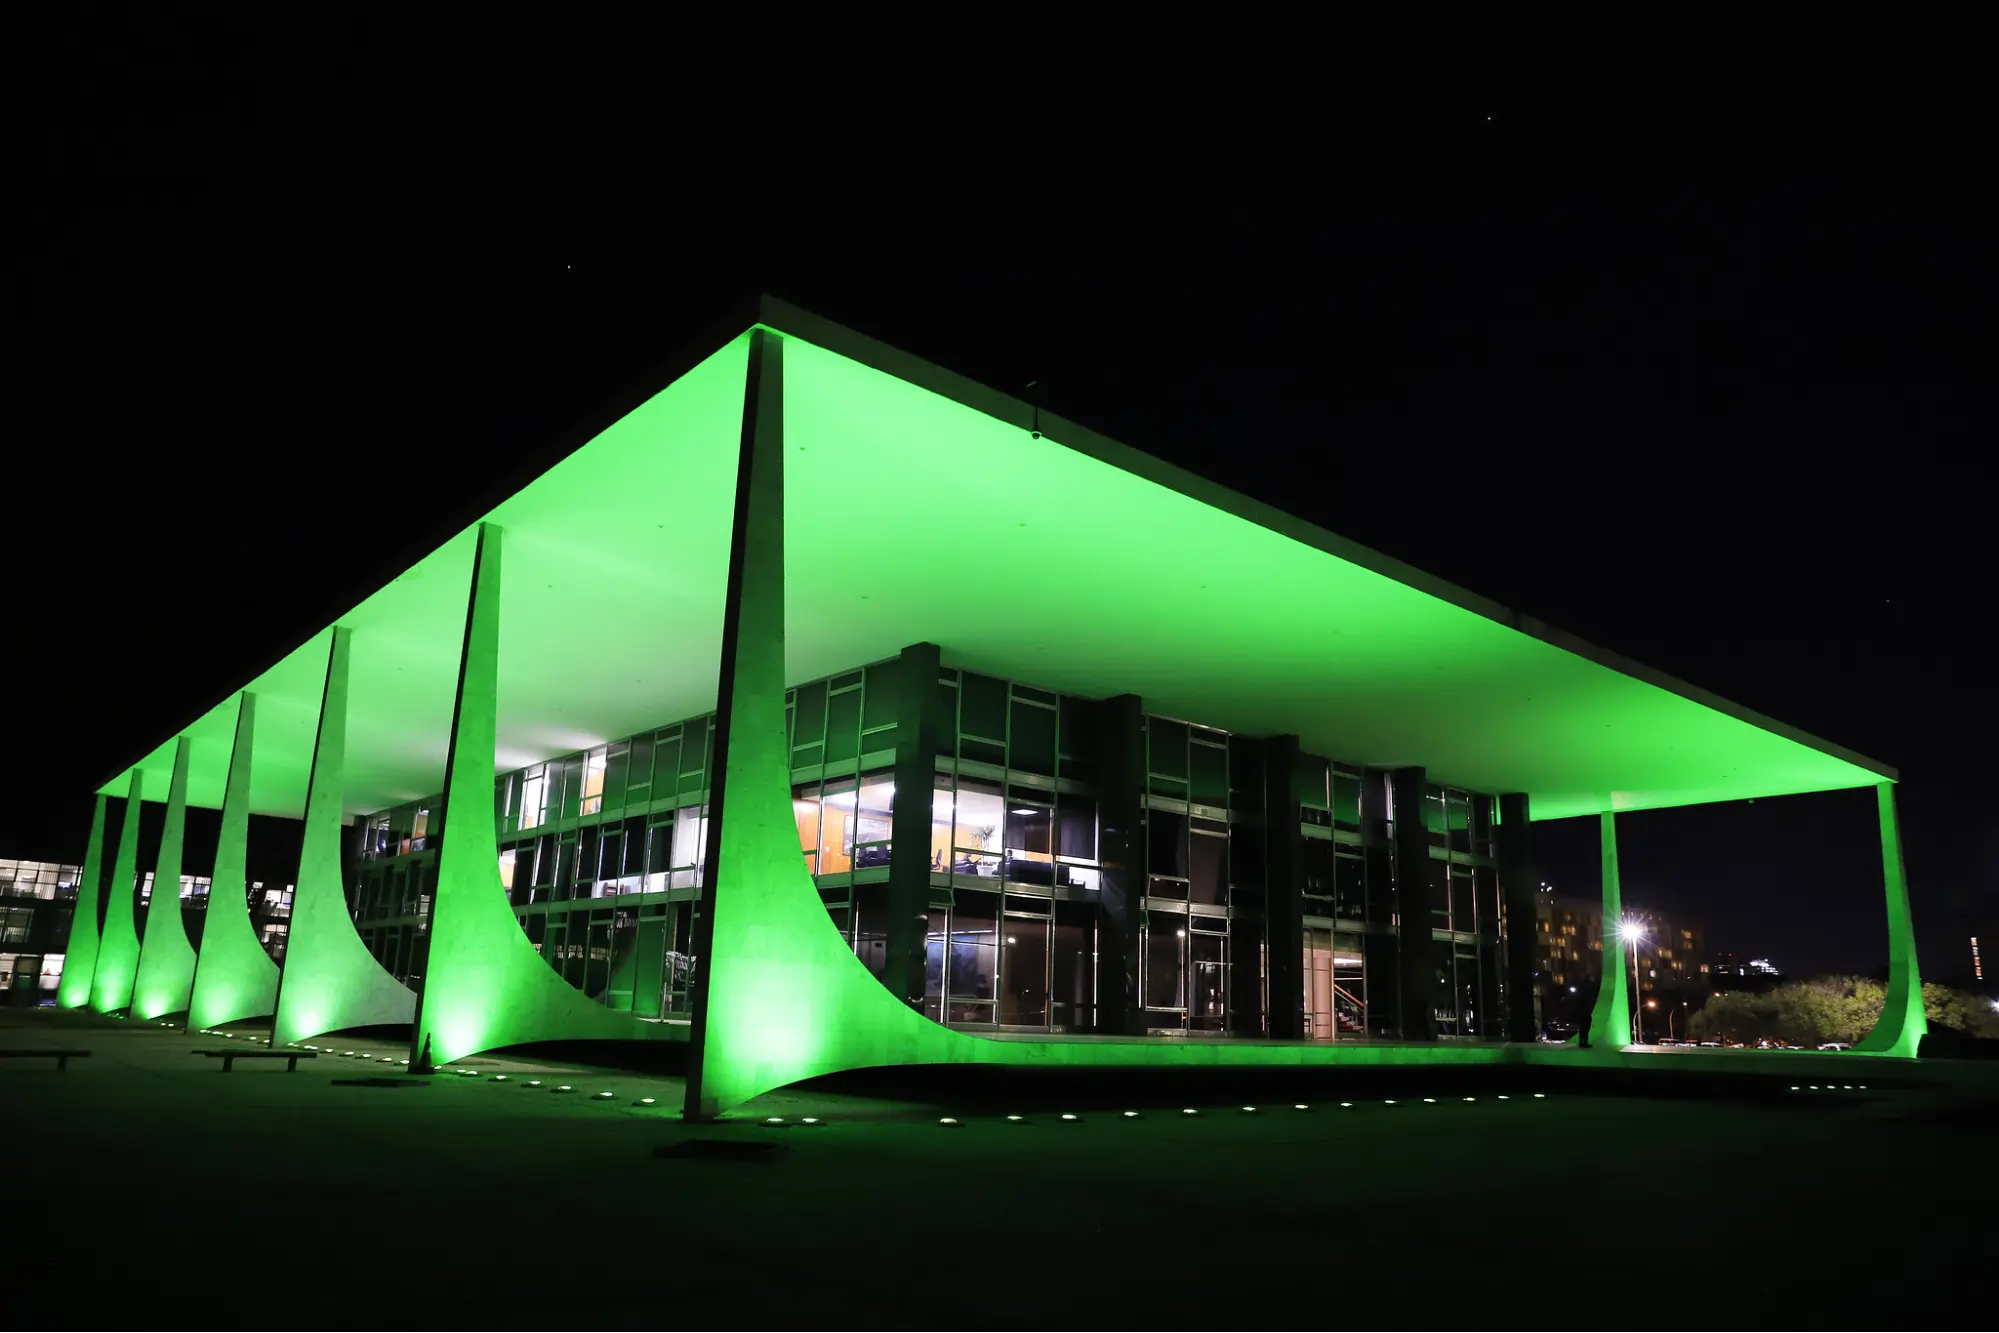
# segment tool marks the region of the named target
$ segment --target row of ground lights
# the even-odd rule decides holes
[[[1383,1099],[1381,1105],[1416,1104],[1438,1104],[1439,1098],[1425,1097],[1418,1099]],[[1017,1113],[1004,1116],[1004,1122],[1016,1124],[1032,1123],[1029,1117]],[[941,1117],[938,1123],[945,1127],[961,1127],[965,1122],[958,1117]],[[1064,1112],[1055,1117],[1060,1122],[1082,1122],[1081,1114]],[[1242,1105],[1235,1114],[1260,1114],[1266,1109],[1255,1105]],[[1136,1110],[1126,1110],[1120,1113],[1119,1119],[1144,1119],[1146,1113]],[[1199,1108],[1182,1108],[1179,1114],[1184,1117],[1196,1117],[1206,1114]],[[1309,1103],[1293,1103],[1287,1108],[1295,1112],[1310,1112],[1313,1108]],[[1336,1106],[1349,1109],[1366,1103],[1340,1101]],[[771,1116],[765,1123],[780,1123],[783,1118]],[[1477,1097],[1465,1096],[1459,1099],[1463,1102],[1476,1102]],[[1531,1099],[1546,1099],[1545,1093],[1533,1093]],[[1496,1100],[1507,1101],[1513,1099],[1508,1095],[1497,1095]]]

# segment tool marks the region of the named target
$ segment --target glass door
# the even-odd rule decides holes
[[[999,1022],[1004,1025],[1046,1027],[1050,1024],[1049,1004],[1050,918],[1009,911],[1005,914],[1001,969],[1002,976]]]

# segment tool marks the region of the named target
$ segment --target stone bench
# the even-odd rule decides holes
[[[246,1049],[224,1050],[205,1050],[193,1051],[196,1056],[221,1059],[223,1073],[232,1072],[234,1063],[238,1060],[286,1060],[286,1072],[295,1072],[299,1060],[316,1058],[317,1052],[289,1050],[258,1050]]]

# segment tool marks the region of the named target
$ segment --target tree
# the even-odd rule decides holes
[[[1768,1041],[1811,1048],[1827,1042],[1856,1043],[1876,1026],[1886,1002],[1886,985],[1869,977],[1831,976],[1785,983],[1764,994],[1733,992],[1716,995],[1689,1021],[1689,1033],[1694,1039],[1744,1042]],[[1928,983],[1923,987],[1926,1016],[1931,1024],[1980,1037],[1999,1038],[1999,1018],[1990,1001],[1973,993]]]

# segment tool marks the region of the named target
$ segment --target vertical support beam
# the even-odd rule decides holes
[[[1401,1032],[1404,1042],[1435,1042],[1436,970],[1431,933],[1429,900],[1432,869],[1423,809],[1428,774],[1423,767],[1409,767],[1392,771],[1393,844],[1399,920],[1398,969]]]
[[[1100,863],[1097,1031],[1108,1034],[1143,1035],[1145,1026],[1140,978],[1141,930],[1146,890],[1144,799],[1146,770],[1143,699],[1129,694],[1105,700],[1101,706],[1098,766],[1101,779],[1100,808]]]
[[[99,793],[95,799],[91,823],[57,997],[59,1007],[70,1009],[82,1008],[89,1003],[100,941],[99,913],[103,872],[102,856],[107,797]]]
[[[162,838],[156,861],[151,902],[138,961],[131,1008],[133,1017],[148,1020],[184,1011],[189,1004],[196,956],[187,938],[179,897],[190,750],[190,739],[183,734],[177,741]]]
[[[442,833],[423,987],[417,999],[410,1051],[411,1068],[421,1070],[485,1050],[537,1041],[666,1038],[671,1030],[604,1007],[569,984],[546,964],[520,927],[499,876],[495,784],[503,531],[483,521],[477,530],[441,814]]]
[[[1917,1056],[1927,1025],[1900,835],[1894,783],[1883,783],[1876,786],[1882,848],[1889,940],[1889,978],[1885,1007],[1873,1030],[1854,1047],[1858,1051],[1908,1057]]]
[[[1615,1050],[1631,1045],[1631,1015],[1626,950],[1618,928],[1623,916],[1614,812],[1606,810],[1600,814],[1602,882],[1602,982],[1590,1022],[1587,1045]]]
[[[1264,740],[1264,807],[1267,937],[1269,954],[1269,1036],[1280,1039],[1302,1039],[1306,1036],[1303,952],[1304,937],[1303,844],[1300,828],[1300,795],[1297,784],[1301,745],[1297,735],[1285,735]]]
[[[240,696],[204,925],[188,1008],[186,1029],[197,1031],[273,1012],[279,971],[258,937],[247,906],[247,845],[256,696],[246,691]]]
[[[106,907],[90,1001],[92,1009],[103,1014],[122,1011],[130,1005],[138,955],[138,940],[135,916],[137,846],[143,790],[143,771],[133,768],[111,879],[106,894]]]
[[[784,607],[784,340],[758,327],[750,333],[742,414],[709,786],[708,824],[690,937],[696,968],[691,989],[691,1045],[684,1105],[686,1119],[712,1120],[734,1097],[721,1036],[732,1015],[733,997],[717,993],[716,972],[731,961],[717,958],[719,915],[734,910],[754,912],[755,903],[733,904],[721,896],[725,881],[734,889],[738,870],[755,872],[758,852],[737,837],[735,825],[750,819],[767,820],[768,812],[747,810],[731,818],[727,799],[738,781],[770,783],[782,767],[782,784],[789,795],[789,759],[781,711],[786,678]],[[779,700],[778,734],[770,735],[770,699]],[[784,751],[781,766],[773,750]]]
[[[282,975],[274,995],[273,1047],[346,1028],[411,1023],[417,997],[382,967],[360,939],[346,905],[342,865],[345,739],[352,629],[336,625],[332,632],[304,814],[300,857]]]
[[[693,942],[696,962],[685,1112],[689,1119],[708,1120],[770,1088],[838,1070],[923,1062],[975,1063],[1000,1046],[941,1028],[881,985],[833,926],[798,849],[784,720],[785,664],[783,340],[759,327],[749,334],[732,542],[726,594],[703,881]]]
[[[1525,793],[1509,793],[1499,797],[1500,822],[1496,834],[1499,878],[1506,930],[1505,938],[1507,991],[1506,1036],[1510,1042],[1533,1042],[1539,1038],[1537,967],[1538,947],[1537,893],[1539,881],[1533,858],[1529,796]]]
[[[931,863],[930,843],[933,813],[935,763],[943,728],[938,701],[942,651],[933,643],[908,645],[900,655],[897,674],[895,789],[891,829],[893,848],[888,885],[889,936],[887,941],[884,985],[913,1008],[920,1010],[924,1001]]]

